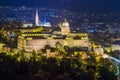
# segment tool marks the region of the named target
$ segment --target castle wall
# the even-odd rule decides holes
[[[62,46],[62,47],[66,46],[73,47],[79,47],[77,46],[82,47],[89,47],[90,45],[89,40],[77,40],[69,39],[71,40],[67,39],[34,39],[30,40],[24,39],[19,39],[18,46],[18,47],[20,50],[24,49],[25,51],[30,52],[34,50],[35,51],[37,51],[43,48],[44,48],[45,45],[50,45],[52,47],[56,47],[56,43],[59,42]]]

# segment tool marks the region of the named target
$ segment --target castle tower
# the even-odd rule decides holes
[[[67,22],[66,17],[64,21],[61,25],[60,23],[61,33],[61,34],[66,35],[70,33],[70,29],[69,22]]]
[[[36,8],[36,12],[35,21],[35,26],[39,26],[39,19],[38,10]]]

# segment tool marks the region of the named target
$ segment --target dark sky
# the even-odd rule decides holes
[[[92,10],[96,9],[94,10],[98,9],[99,11],[99,9],[103,10],[101,9],[108,10],[120,10],[120,0],[0,0],[0,5],[16,6],[22,6],[20,5],[27,6],[31,6],[29,7],[35,6],[33,7],[38,6],[44,7],[59,8],[76,9],[76,10],[83,9],[94,9]]]

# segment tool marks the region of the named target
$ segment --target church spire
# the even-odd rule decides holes
[[[67,19],[65,17],[64,22],[67,22]]]
[[[36,12],[35,21],[35,25],[38,26],[39,26],[39,20],[38,9],[36,7]]]

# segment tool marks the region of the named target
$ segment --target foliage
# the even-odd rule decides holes
[[[78,56],[76,57],[63,57],[62,59],[52,58],[40,57],[42,58],[37,59],[36,55],[37,55],[33,50],[33,57],[32,57],[28,60],[27,61],[23,59],[24,60],[19,61],[17,60],[18,56],[18,54],[16,59],[16,56],[11,56],[5,53],[0,53],[0,80],[117,80],[115,75],[114,70],[112,66],[114,66],[111,61],[107,60],[109,59],[104,59],[98,56],[93,53],[87,53],[89,56],[89,58],[82,60],[84,59],[79,59],[82,58]],[[99,57],[99,61],[98,59]],[[67,51],[67,48],[66,49]]]

